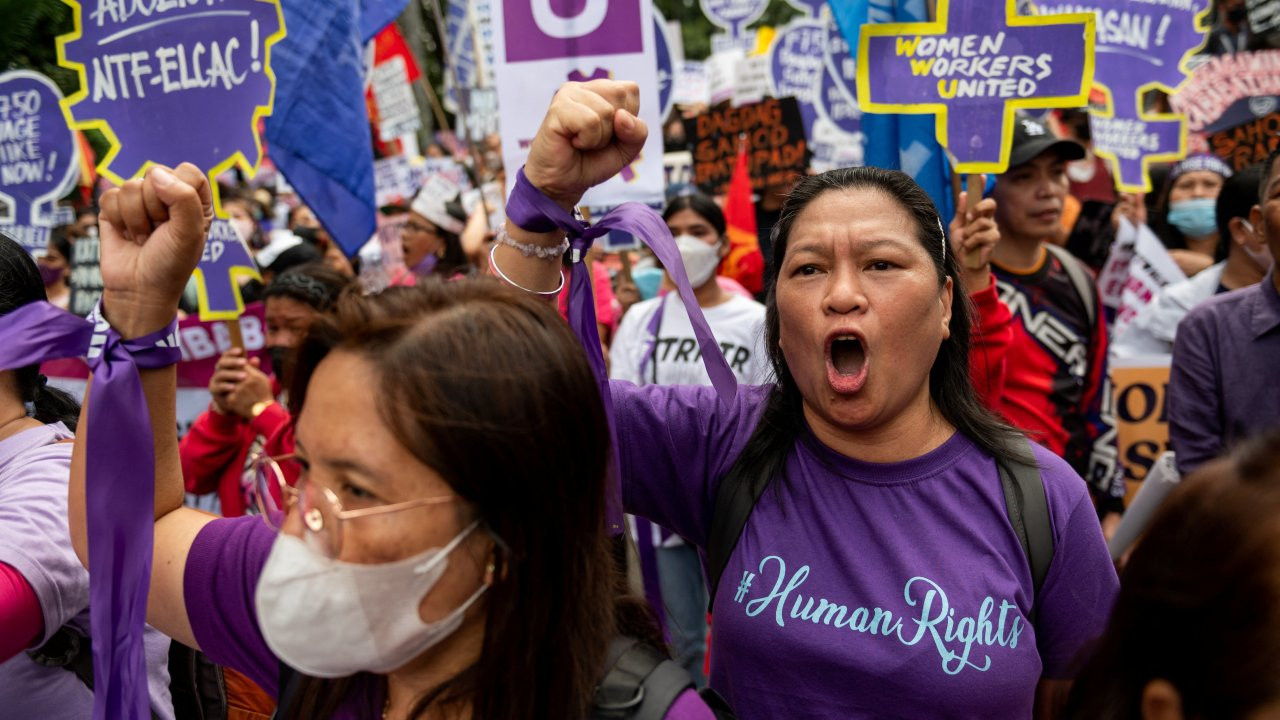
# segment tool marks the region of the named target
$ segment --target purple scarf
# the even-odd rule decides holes
[[[506,208],[507,217],[517,226],[535,232],[546,232],[558,227],[568,234],[573,263],[570,285],[569,322],[583,347],[599,386],[609,424],[610,439],[614,450],[611,454],[609,478],[607,520],[612,532],[622,532],[622,514],[616,428],[613,418],[613,405],[599,335],[591,289],[591,274],[583,261],[594,240],[613,230],[626,232],[638,238],[652,250],[675,283],[692,325],[708,375],[722,403],[728,406],[736,397],[737,383],[698,305],[673,238],[664,221],[654,210],[640,203],[626,203],[613,209],[593,225],[586,226],[531,184],[520,168]]]
[[[154,519],[154,449],[149,416],[137,369],[164,368],[181,360],[175,322],[165,329],[135,340],[123,341],[96,309],[86,321],[43,301],[25,305],[0,319],[0,369],[16,369],[50,360],[86,356],[93,374],[88,396],[86,475],[86,509],[89,543],[91,636],[94,667],[94,720],[141,719],[150,716],[143,638],[152,556]]]

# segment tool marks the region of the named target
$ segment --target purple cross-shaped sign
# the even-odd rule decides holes
[[[857,98],[864,112],[937,114],[937,140],[954,155],[958,172],[1002,172],[1007,169],[1015,111],[1021,109],[1085,106],[1093,78],[1094,16],[1081,14],[1056,17],[1018,17],[1015,2],[937,0],[937,22],[864,25],[860,35],[857,64]]]
[[[1092,142],[1095,153],[1111,162],[1117,187],[1124,192],[1143,192],[1151,190],[1147,169],[1152,162],[1180,159],[1186,154],[1185,116],[1142,112],[1141,97],[1148,89],[1159,88],[1172,94],[1190,74],[1184,63],[1190,52],[1203,44],[1210,0],[1193,0],[1183,3],[1142,4],[1126,0],[1092,0],[1083,3],[1058,0],[1039,0],[1036,7],[1041,15],[1089,9],[1099,18],[1095,84],[1106,91],[1108,100],[1105,106],[1091,111]]]
[[[206,240],[203,254],[195,272],[199,293],[199,315],[202,321],[221,320],[233,320],[243,314],[244,306],[239,287],[240,278],[259,278],[254,261],[244,241],[229,221],[215,217],[210,227]]]

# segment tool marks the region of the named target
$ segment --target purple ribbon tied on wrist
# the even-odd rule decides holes
[[[599,386],[609,424],[610,438],[615,451],[610,454],[610,486],[608,492],[608,523],[612,531],[622,532],[622,514],[619,469],[616,450],[618,446],[611,394],[600,341],[591,285],[591,273],[583,261],[595,240],[613,230],[626,232],[639,239],[654,253],[676,285],[678,294],[686,310],[699,345],[704,366],[722,404],[728,406],[736,398],[737,382],[698,304],[687,276],[679,251],[665,222],[652,208],[637,202],[625,203],[613,209],[592,225],[587,226],[527,181],[523,166],[518,172],[506,209],[507,217],[517,226],[533,232],[545,232],[558,227],[567,233],[573,262],[570,281],[569,322],[582,345]]]
[[[123,340],[96,308],[88,319],[79,318],[46,302],[35,302],[0,317],[0,369],[16,369],[51,360],[85,356],[93,373],[88,391],[85,508],[89,543],[91,636],[94,670],[94,720],[142,719],[150,716],[143,636],[152,559],[154,519],[154,448],[149,414],[138,371],[175,365],[181,358],[176,320],[163,330],[132,340]]]

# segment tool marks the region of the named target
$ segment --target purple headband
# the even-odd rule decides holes
[[[692,325],[708,375],[722,403],[728,405],[736,397],[737,383],[694,296],[677,247],[665,222],[653,209],[634,201],[620,205],[589,226],[578,220],[530,183],[521,167],[506,206],[507,217],[517,226],[532,232],[548,232],[557,228],[564,230],[569,236],[573,264],[570,283],[569,322],[583,347],[600,389],[609,425],[610,437],[616,452],[611,453],[610,482],[608,497],[608,521],[611,529],[621,532],[622,511],[617,454],[618,441],[613,415],[613,406],[598,331],[591,287],[591,274],[582,261],[595,239],[617,229],[638,238],[650,248],[674,281]]]
[[[1169,180],[1170,184],[1180,176],[1189,172],[1200,171],[1210,171],[1229,179],[1233,174],[1231,168],[1222,160],[1216,156],[1209,154],[1202,153],[1189,156],[1176,164],[1169,173]]]
[[[123,341],[96,308],[86,321],[45,302],[35,302],[0,317],[0,369],[15,369],[55,359],[86,357],[93,373],[89,390],[86,474],[86,511],[89,541],[91,636],[94,670],[94,720],[150,716],[143,638],[152,556],[154,521],[154,448],[149,416],[137,369],[164,368],[181,360],[176,320],[163,330],[134,340]]]

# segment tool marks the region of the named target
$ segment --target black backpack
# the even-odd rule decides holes
[[[679,696],[695,686],[688,672],[660,651],[634,638],[619,636],[611,641],[606,663],[607,671],[597,687],[589,720],[661,720]],[[289,666],[280,663],[280,702],[275,717],[282,717],[285,710],[295,701],[302,676]],[[725,702],[711,690],[704,690],[700,696],[712,708],[717,720],[734,720]]]
[[[1029,463],[1018,460],[997,464],[1006,504],[1006,511],[1029,563],[1037,598],[1054,555],[1054,543],[1043,482],[1029,441],[1022,437],[1025,449],[1012,439],[1006,457],[1029,459]],[[710,586],[710,606],[714,603],[721,577],[750,515],[772,478],[760,476],[765,468],[748,469],[739,467],[736,463],[722,480],[717,491],[707,547],[707,569]],[[1035,622],[1034,599],[1029,621]]]

